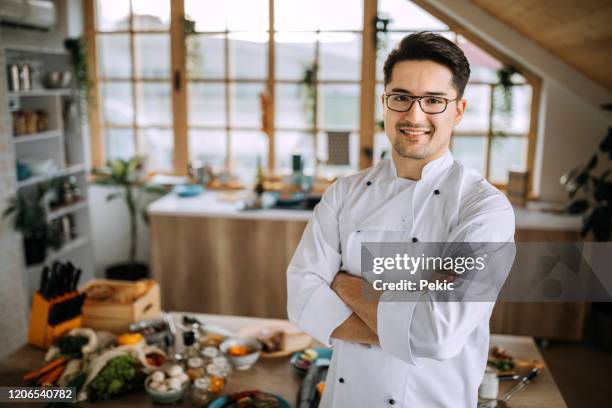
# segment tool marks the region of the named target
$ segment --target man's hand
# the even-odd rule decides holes
[[[369,283],[362,279],[342,271],[338,272],[331,285],[332,289],[375,334],[377,333],[377,313],[378,303],[381,293],[373,289]]]

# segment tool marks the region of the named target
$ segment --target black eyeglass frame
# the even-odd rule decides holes
[[[408,112],[413,106],[415,101],[418,101],[419,108],[425,113],[434,115],[435,114],[440,114],[444,112],[447,108],[449,103],[460,100],[461,98],[450,99],[439,96],[432,95],[416,96],[409,95],[401,93],[392,93],[390,94],[384,94],[385,106],[389,109],[395,112]],[[428,97],[440,99],[445,100],[445,105],[443,110],[439,112],[433,113],[426,112],[422,107],[421,102],[422,99]],[[399,96],[397,95],[407,97],[411,99],[411,103],[409,107],[405,110],[397,110],[390,108],[388,102],[388,98],[392,96]]]

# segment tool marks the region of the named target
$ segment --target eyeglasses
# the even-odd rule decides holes
[[[416,99],[422,111],[428,114],[438,114],[443,112],[446,110],[448,103],[459,100],[459,98],[453,99],[449,99],[437,96],[412,96],[404,94],[385,94],[385,105],[391,110],[397,112],[408,112],[412,107]]]

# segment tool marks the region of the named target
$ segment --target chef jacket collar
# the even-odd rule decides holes
[[[454,160],[453,156],[450,150],[446,149],[446,152],[440,157],[429,162],[423,167],[420,181],[423,181],[429,184],[433,181],[453,164]],[[400,179],[397,175],[397,169],[392,157],[389,158],[388,172],[388,176],[396,179]]]

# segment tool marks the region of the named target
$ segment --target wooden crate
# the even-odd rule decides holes
[[[84,304],[82,310],[82,326],[91,328],[97,330],[104,330],[119,333],[127,332],[129,324],[142,320],[155,319],[161,317],[160,287],[158,283],[153,281],[148,281],[149,287],[146,292],[131,303],[121,303],[110,301],[98,301],[87,299]],[[92,279],[80,290],[84,292],[93,285],[102,283],[114,287],[122,287],[135,284],[131,282],[100,279]]]

